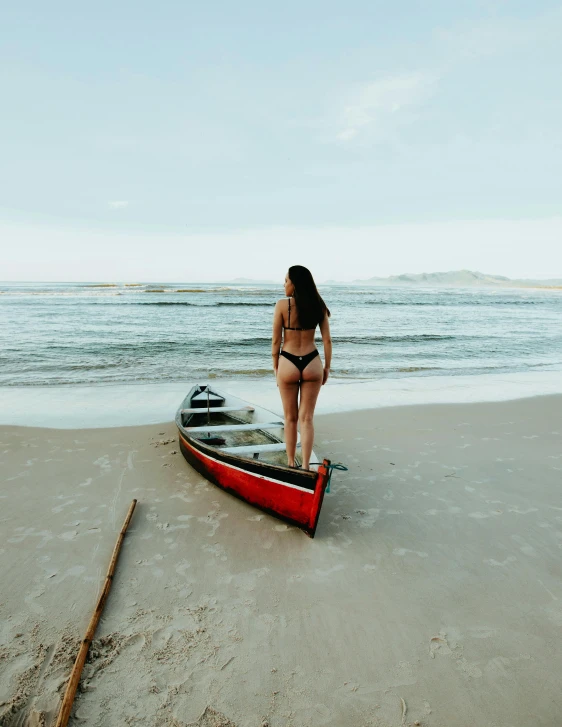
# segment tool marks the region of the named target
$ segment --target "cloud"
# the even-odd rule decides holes
[[[121,209],[126,207],[129,205],[129,201],[123,200],[119,200],[115,201],[111,201],[107,203],[111,209]]]
[[[435,93],[439,82],[445,77],[453,75],[458,67],[490,57],[531,50],[535,52],[539,46],[543,51],[547,45],[558,48],[562,22],[562,8],[558,7],[529,17],[504,16],[491,18],[472,25],[457,25],[449,27],[436,27],[432,32],[432,54],[434,71],[416,71],[390,74],[356,86],[341,111],[335,139],[344,145],[351,142],[396,139],[397,129],[416,120],[419,110]],[[330,140],[334,139],[333,125]]]
[[[337,139],[342,142],[348,142],[367,131],[383,132],[391,117],[393,121],[397,116],[422,104],[431,96],[439,77],[434,74],[423,72],[413,72],[408,74],[402,74],[385,77],[369,83],[362,84],[355,92],[351,101],[345,108],[343,114],[343,127],[337,134]]]
[[[558,7],[529,17],[501,16],[468,27],[460,26],[447,28],[437,27],[434,32],[434,39],[449,56],[453,62],[468,59],[476,59],[487,56],[500,55],[528,47],[534,49],[552,41],[558,44],[562,25],[562,8]]]

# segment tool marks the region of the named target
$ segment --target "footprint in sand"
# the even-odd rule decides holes
[[[393,550],[393,554],[402,557],[409,553],[415,554],[421,558],[428,558],[428,553],[422,551],[418,551],[402,548],[396,548]]]
[[[77,535],[78,534],[76,530],[72,530],[74,531],[69,531],[65,532],[58,536],[59,538],[63,540],[68,541],[75,539]]]
[[[228,517],[228,513],[220,512],[216,509],[209,511],[206,517],[198,517],[197,520],[205,525],[209,525],[211,529],[207,534],[208,537],[213,537],[220,526],[221,520]]]
[[[482,561],[486,563],[493,567],[504,567],[508,565],[513,562],[517,562],[517,558],[514,556],[508,556],[504,561],[498,561],[492,558]]]
[[[207,544],[201,545],[201,549],[212,554],[223,562],[227,560],[226,552],[223,546],[218,543],[213,544],[215,545]]]
[[[494,636],[498,633],[498,629],[491,627],[474,627],[469,629],[471,637],[479,639],[490,638]]]
[[[66,498],[66,501],[61,504],[51,508],[51,512],[56,513],[60,513],[66,507],[75,503],[75,500],[73,499]],[[56,499],[65,499],[64,496],[60,496]]]
[[[181,499],[183,502],[188,503],[192,502],[192,498],[187,497],[185,494],[181,493],[175,493],[177,494],[171,495],[169,499]]]
[[[46,610],[38,603],[36,599],[40,598],[45,592],[45,586],[38,586],[32,591],[24,597],[25,603],[29,606],[31,610],[38,614],[43,615]]]
[[[188,561],[184,560],[177,564],[175,568],[175,572],[182,576],[184,576],[187,570],[191,568],[191,564]]]
[[[516,506],[514,507],[509,507],[507,512],[514,513],[523,515],[528,514],[534,512],[538,512],[538,508],[532,507],[524,509],[520,509],[520,508]]]

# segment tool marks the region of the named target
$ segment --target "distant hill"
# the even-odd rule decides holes
[[[415,274],[404,274],[387,277],[376,277],[360,280],[354,280],[353,284],[369,285],[426,286],[469,287],[531,287],[535,288],[562,287],[562,279],[539,280],[527,279],[513,279],[503,276],[487,274],[466,270]]]

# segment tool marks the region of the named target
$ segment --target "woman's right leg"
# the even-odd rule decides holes
[[[306,367],[302,374],[303,378],[300,388],[300,399],[298,415],[301,436],[302,458],[302,465],[303,469],[309,469],[310,459],[314,441],[314,431],[313,418],[316,404],[319,393],[322,386],[323,368],[319,355]]]

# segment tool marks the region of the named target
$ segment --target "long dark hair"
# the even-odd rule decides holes
[[[317,324],[321,323],[326,315],[331,316],[330,312],[318,291],[311,272],[305,267],[300,265],[290,266],[288,272],[288,276],[294,286],[294,297],[299,316],[300,326],[304,328],[315,328]]]

